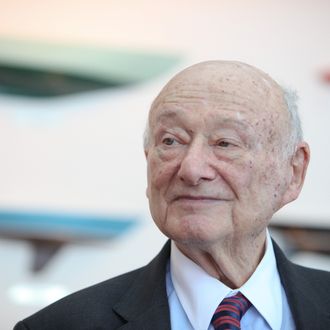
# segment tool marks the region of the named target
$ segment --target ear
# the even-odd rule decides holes
[[[310,158],[310,150],[308,145],[306,142],[302,142],[297,145],[294,153],[292,157],[289,165],[291,170],[291,173],[288,184],[288,187],[283,197],[282,205],[289,203],[294,200],[298,197],[303,186]]]

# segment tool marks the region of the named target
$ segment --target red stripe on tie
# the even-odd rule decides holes
[[[215,327],[219,327],[221,325],[225,324],[229,324],[233,325],[237,327],[240,327],[240,321],[228,316],[224,316],[220,318],[213,322],[213,326]]]
[[[225,311],[229,311],[233,312],[239,316],[240,316],[240,312],[237,308],[237,307],[230,305],[226,305],[222,306],[219,306],[219,309],[218,307],[217,312]]]
[[[241,309],[244,310],[245,308],[245,306],[243,302],[238,299],[234,299],[228,298],[227,302],[236,303],[234,304],[239,304]],[[242,299],[244,298],[239,298]]]

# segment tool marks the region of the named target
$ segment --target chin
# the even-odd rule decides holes
[[[211,244],[217,241],[222,237],[225,238],[230,232],[230,228],[229,228],[223,224],[220,229],[219,227],[220,225],[218,221],[211,221],[209,218],[201,216],[191,216],[187,217],[183,217],[178,221],[167,221],[166,226],[160,229],[166,236],[175,241],[182,244],[190,244],[200,245]]]

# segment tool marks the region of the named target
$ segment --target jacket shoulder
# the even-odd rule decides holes
[[[275,242],[273,242],[277,263],[278,270],[280,275],[282,284],[284,288],[297,329],[330,329],[330,298],[329,294],[330,290],[330,272],[309,268],[295,264],[288,260]]]
[[[160,252],[148,265],[86,288],[69,295],[48,306],[17,324],[14,330],[76,330],[105,329],[110,330],[117,329],[128,321],[117,311],[119,306],[128,308],[130,315],[135,315],[137,310],[141,312],[150,305],[162,304],[164,299],[167,301],[165,284],[166,266],[170,251],[170,243],[168,242]]]
[[[296,285],[299,284],[305,289],[308,288],[313,288],[317,290],[317,292],[319,288],[322,292],[329,292],[330,288],[330,272],[328,271],[322,270],[306,267],[296,264],[292,262],[287,259],[282,251],[277,244],[273,240],[274,247],[278,268],[282,277],[286,280],[291,282]]]
[[[145,266],[138,269],[88,287],[69,295],[55,302],[20,322],[15,326],[14,330],[23,330],[27,329],[36,330],[47,329],[51,330],[68,329],[103,329],[105,324],[109,324],[113,325],[113,330],[123,324],[121,318],[113,312],[112,307],[131,286],[135,279],[143,273]]]
[[[330,298],[328,293],[330,292],[330,272],[322,270],[310,268],[292,263],[289,265],[292,276],[291,279],[297,283],[298,278],[299,279],[298,283],[301,283],[302,288],[306,289],[311,289],[320,297],[324,296],[324,299],[330,302]]]

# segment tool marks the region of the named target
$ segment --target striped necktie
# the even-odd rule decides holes
[[[247,298],[239,292],[237,294],[231,297],[226,298],[220,303],[215,312],[212,318],[211,322],[215,330],[237,330],[241,329],[240,325],[240,321],[246,311],[250,308],[251,304]]]

